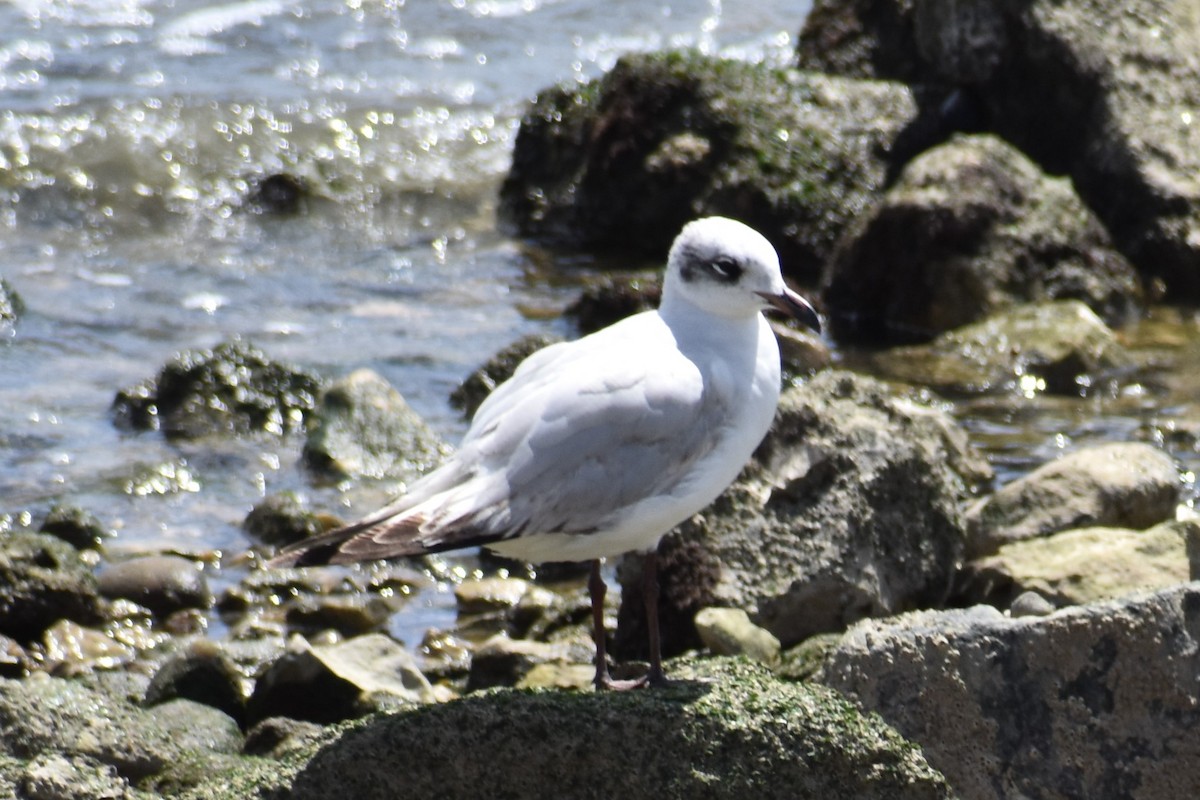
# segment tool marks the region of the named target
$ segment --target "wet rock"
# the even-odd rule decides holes
[[[1194,733],[1200,723],[1195,677],[1200,671],[1200,585],[1192,583],[1149,595],[1062,610],[1048,617],[1007,618],[988,605],[965,610],[916,612],[893,620],[868,620],[853,628],[827,660],[821,680],[877,714],[918,744],[932,765],[942,771],[961,796],[983,800],[1013,797],[1184,797],[1200,784],[1200,743]]]
[[[5,635],[0,634],[0,677],[20,677],[31,669],[33,665],[27,652],[21,644]]]
[[[13,330],[20,316],[24,313],[25,307],[20,295],[11,287],[7,280],[0,278],[0,333]]]
[[[661,691],[615,693],[569,692],[492,692],[413,712],[378,718],[324,746],[295,777],[288,795],[296,800],[354,797],[366,800],[397,796],[474,796],[483,785],[491,796],[532,798],[615,797],[796,798],[946,798],[953,794],[942,778],[926,765],[919,751],[874,719],[860,715],[851,705],[822,687],[784,683],[747,664],[719,659],[672,672],[682,683]],[[255,794],[248,786],[239,786],[243,797]]]
[[[1083,303],[1068,300],[1018,306],[998,312],[985,320],[940,335],[928,344],[892,348],[874,356],[873,364],[882,375],[952,394],[1015,391],[1030,395],[1041,391],[1077,396],[1107,376],[1123,374],[1132,368],[1132,359],[1103,321]]]
[[[331,596],[297,598],[286,605],[285,619],[290,629],[316,632],[324,630],[333,630],[345,636],[353,636],[381,628],[398,606],[377,595],[348,594],[344,593]]]
[[[100,571],[97,579],[100,593],[109,599],[125,598],[149,609],[158,616],[164,617],[183,609],[208,607],[213,601],[205,577],[198,564],[182,557],[169,555],[155,555],[139,557],[106,566]]]
[[[41,641],[31,648],[30,655],[39,668],[64,677],[88,672],[94,669],[112,669],[132,661],[135,655],[134,648],[118,641],[102,631],[84,627],[70,620],[59,620],[44,631]]]
[[[519,365],[531,354],[561,340],[559,337],[543,334],[532,334],[521,338],[501,350],[464,380],[450,395],[450,402],[453,407],[462,411],[468,417],[473,416],[486,397],[499,385],[511,377]]]
[[[1200,63],[1193,57],[1200,45],[1193,3],[1143,0],[1119,4],[1099,4],[1085,0],[1038,0],[1018,4],[890,0],[886,2],[822,3],[831,13],[814,13],[800,42],[801,62],[861,77],[894,78],[922,84],[949,84],[960,88],[979,109],[979,126],[994,131],[1027,152],[1051,173],[1069,175],[1081,196],[1105,224],[1120,249],[1149,281],[1161,280],[1169,297],[1196,299],[1200,294],[1200,271],[1194,269],[1200,244],[1200,127],[1194,119],[1200,104]]]
[[[1127,322],[1138,309],[1142,289],[1134,268],[1114,249],[1105,229],[1080,200],[1068,180],[1045,175],[1021,153],[995,136],[959,136],[909,162],[889,191],[846,232],[829,264],[823,295],[836,336],[881,341],[922,340],[982,319],[997,310],[1023,302],[1078,299],[1111,324]]]
[[[152,465],[141,465],[136,468],[134,474],[122,482],[121,489],[125,494],[136,497],[167,495],[198,492],[201,487],[199,480],[185,459],[179,459]]]
[[[910,396],[896,394],[878,381],[846,372],[826,370],[799,387],[785,390],[772,430],[741,477],[713,505],[666,537],[663,549],[688,573],[693,615],[705,605],[741,608],[788,647],[816,633],[840,630],[857,619],[936,604],[946,599],[965,544],[965,524],[959,507],[974,486],[990,477],[990,467],[968,444],[965,432],[943,412]],[[639,570],[630,568],[637,560],[627,558],[621,563],[622,601],[617,642],[625,653],[637,654],[638,641],[644,641]],[[676,610],[663,608],[664,641],[676,647],[683,624]],[[680,541],[691,543],[691,552],[683,557],[672,553]],[[663,575],[664,590],[675,579],[670,568]]]
[[[966,513],[969,534],[968,553],[972,558],[992,553],[1004,544],[1073,528],[1099,526],[1144,529],[1174,517],[1182,488],[1177,466],[1169,455],[1151,445],[1139,443],[1114,443],[1085,448],[1045,464],[975,503]]]
[[[58,753],[42,753],[33,758],[23,769],[19,781],[22,800],[70,800],[74,798],[87,798],[91,800],[135,800],[143,795],[135,790],[113,767],[84,756],[68,757]]]
[[[790,376],[806,376],[833,365],[833,353],[823,339],[807,331],[803,331],[772,320],[771,325],[779,345],[781,362],[786,382]]]
[[[292,490],[270,494],[253,507],[243,522],[242,529],[251,540],[262,544],[282,547],[322,533],[327,528],[319,517],[308,508],[307,500]]]
[[[806,284],[815,282],[842,229],[887,182],[889,170],[927,138],[912,91],[897,84],[855,81],[704,56],[694,52],[626,55],[606,75],[579,88],[554,88],[543,91],[522,120],[509,173],[501,189],[501,212],[523,233],[596,249],[640,247],[659,257],[685,222],[699,216],[718,214],[739,218],[772,239],[790,276]]]
[[[525,689],[586,690],[593,686],[595,670],[593,664],[569,664],[552,662],[534,665],[516,684],[516,688]]]
[[[447,447],[386,380],[371,370],[360,369],[338,381],[321,396],[320,404],[303,449],[303,457],[307,466],[321,474],[337,478],[349,476],[411,480],[439,463],[448,452]]]
[[[429,682],[420,672],[413,657],[399,644],[384,634],[369,634],[336,644],[314,647],[298,635],[292,638],[287,652],[273,663],[259,678],[247,705],[247,722],[250,726],[269,717],[280,716],[320,723],[328,723],[357,717],[396,703],[409,704],[433,702],[434,696]]]
[[[112,410],[117,424],[139,430],[160,430],[168,436],[190,438],[214,434],[270,433],[279,435],[303,429],[316,404],[321,387],[321,380],[312,373],[271,360],[260,350],[240,339],[234,339],[209,350],[185,351],[165,366],[155,378],[118,392]]]
[[[754,624],[744,610],[724,608],[705,608],[696,615],[695,624],[700,639],[711,652],[718,655],[743,655],[767,665],[778,664],[780,657],[780,641],[768,631]]]
[[[306,181],[302,178],[284,173],[277,173],[262,177],[254,187],[249,199],[252,207],[258,211],[286,215],[294,214],[303,210],[307,199],[311,193]]]
[[[473,651],[467,686],[468,692],[499,686],[514,686],[536,666],[544,664],[569,664],[587,660],[591,654],[584,652],[574,652],[567,644],[540,642],[522,639],[513,639],[499,633],[480,645]]]
[[[574,320],[579,331],[584,334],[592,333],[622,319],[641,312],[657,308],[661,298],[661,282],[656,278],[606,276],[599,281],[586,287],[581,295],[565,309],[564,316]]]
[[[19,531],[5,533],[0,542],[0,633],[25,643],[38,639],[47,628],[60,619],[69,619],[84,625],[98,624],[103,620],[104,614],[95,579],[75,548],[58,538],[44,534]]]
[[[55,505],[48,513],[40,528],[40,532],[56,536],[80,550],[99,547],[105,540],[115,535],[113,530],[100,521],[95,515],[79,507],[71,506]]]
[[[242,677],[235,664],[218,645],[206,640],[199,640],[182,653],[177,654],[163,663],[154,674],[145,692],[142,705],[150,707],[177,699],[185,699],[218,709],[240,724],[244,722],[245,704],[246,700]]]
[[[960,601],[964,603],[988,603],[1002,608],[1014,603],[1021,594],[1032,590],[1055,606],[1077,605],[1120,597],[1138,591],[1166,588],[1189,580],[1186,538],[1200,532],[1200,524],[1167,522],[1144,531],[1102,527],[1093,527],[1066,531],[1043,537],[1012,542],[1001,547],[996,554],[968,564],[964,571]]]

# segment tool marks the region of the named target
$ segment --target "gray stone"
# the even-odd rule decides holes
[[[531,354],[561,340],[557,337],[539,333],[522,337],[493,355],[488,361],[469,375],[450,395],[450,402],[453,407],[462,411],[468,417],[473,416],[478,408],[494,388],[510,378],[520,364]]]
[[[499,686],[514,686],[536,666],[547,664],[569,664],[592,658],[589,652],[576,652],[566,643],[553,643],[511,638],[502,634],[498,634],[481,643],[472,654],[467,686],[468,692]]]
[[[155,672],[145,692],[143,702],[145,706],[152,706],[181,698],[210,706],[221,711],[240,724],[244,721],[245,693],[242,676],[234,663],[218,645],[207,640],[198,640],[184,651],[168,659]]]
[[[892,348],[875,355],[871,361],[881,375],[910,383],[931,387],[943,393],[964,394],[991,392],[1017,392],[1028,395],[1043,392],[1078,396],[1107,375],[1129,371],[1133,363],[1129,353],[1120,345],[1111,329],[1087,306],[1074,299],[1016,306],[1001,310],[986,319],[942,334],[928,344]]]
[[[247,706],[247,724],[252,725],[272,716],[287,716],[299,720],[326,723],[358,717],[391,703],[390,697],[403,703],[426,703],[435,700],[429,681],[420,672],[413,657],[400,644],[383,634],[367,634],[336,644],[314,647],[301,637],[295,635],[289,643],[288,651],[270,665],[258,679]]]
[[[0,633],[26,643],[39,638],[46,629],[59,619],[69,619],[85,625],[99,623],[104,619],[103,607],[92,572],[72,545],[50,535],[20,531],[6,532],[0,542]]]
[[[183,609],[208,607],[213,602],[205,576],[197,563],[182,557],[170,555],[154,555],[139,557],[106,566],[98,574],[98,587],[101,594],[111,599],[122,598],[134,601],[162,617]]]
[[[968,444],[965,432],[943,412],[912,397],[895,393],[876,380],[845,372],[827,370],[800,387],[785,390],[771,431],[740,479],[713,504],[665,538],[661,550],[664,604],[664,638],[673,648],[691,641],[678,631],[691,629],[693,615],[706,605],[747,609],[753,620],[789,647],[815,633],[839,630],[861,618],[938,604],[946,598],[963,552],[966,530],[959,507],[974,486],[991,477],[990,467]],[[622,603],[617,641],[623,654],[635,654],[644,637],[638,560],[626,559],[621,563]]]
[[[1200,672],[1200,584],[1190,583],[1153,594],[1063,610],[1047,617],[1006,618],[993,608],[981,605],[967,610],[915,612],[892,620],[867,620],[854,627],[828,657],[820,680],[876,713],[916,743],[963,797],[982,800],[1018,797],[1171,798],[1191,796],[1200,784],[1200,708],[1196,701],[1196,677]]]
[[[1036,591],[1024,591],[1013,600],[1009,608],[1009,615],[1015,618],[1033,616],[1047,616],[1055,611],[1055,606]]]
[[[169,437],[192,438],[215,434],[241,434],[254,432],[280,434],[303,430],[321,389],[321,380],[310,372],[271,360],[259,349],[236,338],[209,350],[184,351],[162,368],[157,377],[119,392],[112,409],[118,425],[139,429],[160,430]]]
[[[1079,527],[1098,526],[1144,529],[1174,517],[1183,490],[1178,469],[1171,457],[1152,445],[1141,443],[1114,443],[1085,448],[1047,463],[976,502],[966,513],[969,535],[968,552],[971,557],[992,554],[1003,544]]]
[[[925,339],[982,319],[1001,308],[1021,303],[1063,299],[1079,299],[1112,325],[1127,322],[1138,308],[1142,290],[1135,269],[1115,250],[1104,227],[1081,202],[1068,180],[1047,176],[1017,150],[994,136],[959,136],[908,163],[893,186],[847,230],[828,266],[823,294],[836,335],[887,341]]]
[[[243,522],[242,529],[253,541],[268,545],[283,546],[294,543],[323,532],[325,528],[322,522],[308,507],[305,499],[292,490],[269,495],[253,507]]]
[[[771,678],[763,669],[720,659],[673,670],[680,684],[660,690],[621,693],[496,691],[421,710],[377,718],[325,745],[296,776],[287,795],[297,800],[412,797],[470,797],[483,793],[493,797],[554,798],[649,797],[870,799],[948,798],[953,794],[942,778],[926,765],[920,752],[871,717],[862,716],[848,703],[822,687],[785,683]],[[248,786],[236,786],[243,796],[256,796]]]
[[[132,800],[143,795],[134,790],[117,772],[113,767],[84,756],[69,757],[62,754],[49,752],[40,754],[25,765],[20,782],[21,800]]]
[[[501,188],[502,212],[522,233],[594,248],[642,248],[656,256],[664,254],[685,221],[716,213],[740,219],[771,238],[791,276],[802,282],[815,282],[842,228],[886,185],[890,168],[927,136],[912,91],[898,84],[856,81],[705,56],[691,51],[624,56],[608,74],[583,86],[546,89],[522,119],[509,174]]]
[[[62,539],[78,549],[97,548],[107,539],[114,535],[114,531],[91,513],[81,508],[67,505],[55,505],[48,513],[39,530]]]
[[[331,477],[362,477],[411,480],[438,464],[448,452],[447,447],[385,379],[369,369],[359,369],[332,385],[321,397],[318,411],[303,449],[304,462],[315,471]]]
[[[744,610],[727,608],[705,608],[696,615],[695,623],[700,639],[711,652],[718,655],[743,655],[767,665],[779,663],[781,649],[779,640],[768,631],[754,624]]]

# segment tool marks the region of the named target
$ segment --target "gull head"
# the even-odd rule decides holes
[[[809,303],[784,284],[776,251],[766,238],[745,224],[724,217],[708,217],[689,222],[676,238],[669,253],[664,288],[664,301],[683,300],[711,314],[724,317],[749,317],[769,309],[780,310],[815,331],[820,332],[819,318]]]

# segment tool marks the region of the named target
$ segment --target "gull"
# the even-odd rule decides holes
[[[674,241],[668,255],[660,308],[624,319],[578,340],[552,345],[532,354],[480,405],[459,448],[443,465],[417,481],[395,502],[352,524],[286,547],[268,565],[308,566],[376,560],[484,546],[505,557],[531,562],[590,562],[589,590],[596,652],[594,685],[599,689],[623,689],[665,682],[658,624],[657,546],[666,533],[710,504],[735,479],[769,429],[777,407],[781,382],[779,347],[762,311],[777,308],[819,333],[820,320],[810,304],[784,284],[776,252],[766,238],[745,224],[717,216],[688,222]],[[619,681],[610,677],[605,644],[603,559],[633,552],[645,554],[642,585],[650,648],[650,668],[642,679]]]

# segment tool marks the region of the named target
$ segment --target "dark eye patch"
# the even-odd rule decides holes
[[[708,267],[710,271],[717,280],[726,283],[734,283],[740,278],[743,272],[743,268],[737,260],[727,256],[719,256],[709,263]]]

